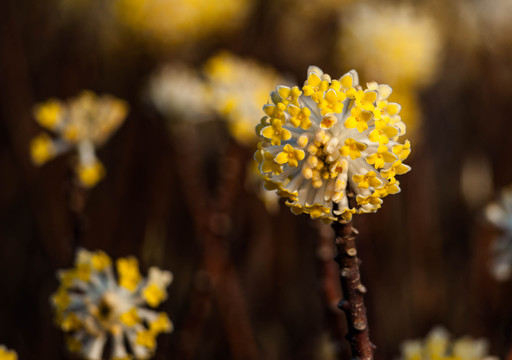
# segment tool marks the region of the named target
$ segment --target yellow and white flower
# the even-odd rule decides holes
[[[211,120],[217,118],[225,121],[233,138],[240,143],[247,145],[253,145],[258,141],[253,129],[258,123],[261,110],[261,104],[267,100],[268,91],[284,81],[275,70],[250,59],[241,58],[226,51],[223,51],[207,59],[201,72],[182,64],[168,64],[152,76],[149,82],[148,95],[150,100],[160,112],[169,119],[175,120],[177,118],[195,123]]]
[[[91,252],[80,248],[76,255],[74,268],[59,271],[58,276],[61,284],[56,293],[51,296],[51,303],[55,309],[57,325],[68,334],[67,344],[70,351],[77,353],[83,358],[92,360],[103,359],[104,345],[110,337],[112,343],[110,359],[148,359],[154,354],[156,347],[156,336],[163,332],[172,332],[173,326],[166,313],[151,310],[147,306],[154,308],[160,305],[167,297],[166,289],[172,281],[172,274],[168,271],[163,271],[155,267],[150,268],[148,278],[144,278],[140,275],[137,259],[133,257],[120,258],[116,261],[117,281],[114,272],[111,258],[102,251]]]
[[[268,66],[263,65],[253,60],[241,58],[224,51],[212,57],[205,63],[204,70],[206,80],[211,92],[215,109],[221,118],[225,119],[231,134],[238,142],[248,145],[252,145],[258,141],[254,133],[254,128],[257,124],[261,113],[261,104],[267,100],[268,91],[284,81],[275,70]]]
[[[405,133],[405,126],[399,117],[400,105],[387,100],[393,90],[387,85],[380,85],[374,82],[368,83],[366,89],[360,87],[357,72],[353,70],[334,80],[317,67],[308,68],[307,80],[302,88],[279,86],[270,95],[272,102],[263,107],[265,114],[255,131],[262,138],[255,156],[260,166],[260,171],[266,180],[265,187],[288,199],[287,204],[294,213],[307,213],[313,218],[321,218],[324,222],[339,221],[350,221],[354,213],[375,212],[381,205],[383,197],[400,192],[399,184],[395,177],[409,171],[410,167],[402,163],[411,151],[409,142],[401,143],[397,139]]]
[[[0,360],[17,360],[18,358],[18,357],[15,351],[7,349],[4,345],[0,345]]]
[[[467,336],[451,341],[449,334],[444,328],[440,327],[433,328],[424,340],[409,340],[404,342],[401,347],[402,348],[400,360],[476,360],[491,359],[495,360],[498,358],[488,357],[488,344],[486,340],[482,339],[473,339]]]
[[[32,160],[35,165],[42,165],[59,154],[74,148],[78,151],[78,160],[75,170],[78,178],[85,187],[92,187],[104,176],[105,170],[103,166],[96,157],[95,148],[103,144],[123,122],[126,116],[128,108],[126,102],[109,95],[104,95],[100,97],[89,91],[83,91],[81,94],[65,103],[59,100],[51,99],[34,107],[34,115],[37,122],[44,128],[55,134],[55,139],[44,132],[32,139],[30,149]]]
[[[497,280],[502,281],[510,279],[512,272],[512,185],[503,189],[499,200],[488,205],[485,210],[485,215],[488,221],[489,221],[503,232],[494,242],[492,252],[493,250],[493,257],[491,265],[491,269],[492,273]]]

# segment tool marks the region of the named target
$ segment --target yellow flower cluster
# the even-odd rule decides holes
[[[208,60],[204,66],[204,70],[212,96],[212,103],[216,111],[227,121],[230,132],[236,140],[244,144],[254,144],[257,140],[253,130],[258,122],[261,106],[268,98],[268,89],[273,88],[283,80],[274,69],[251,60],[239,58],[228,52],[221,52]]]
[[[45,131],[36,137],[30,142],[30,149],[32,160],[35,165],[42,165],[59,154],[75,147],[78,154],[78,161],[75,170],[78,178],[85,187],[92,187],[104,176],[105,170],[102,164],[97,160],[94,149],[104,143],[123,122],[126,116],[128,107],[125,102],[109,95],[99,97],[90,91],[85,91],[65,103],[59,100],[51,99],[34,107],[34,115],[37,122],[44,128],[55,134],[55,138],[50,137]]]
[[[80,248],[76,256],[74,268],[57,272],[61,283],[56,293],[52,295],[51,300],[56,312],[56,321],[62,330],[70,334],[67,341],[69,350],[91,360],[102,359],[105,344],[110,337],[112,342],[111,359],[145,359],[151,357],[156,348],[156,337],[159,333],[172,331],[173,326],[166,313],[159,313],[144,306],[146,304],[154,308],[160,305],[167,297],[166,289],[172,281],[172,274],[154,267],[150,268],[148,278],[142,278],[136,258],[132,257],[117,259],[116,264],[118,278],[116,282],[111,258],[102,251],[90,252]],[[129,349],[125,346],[129,343]]]
[[[355,5],[342,20],[340,34],[338,41],[338,52],[349,66],[357,64],[367,76],[380,81],[386,80],[397,86],[418,86],[425,85],[432,81],[437,70],[440,56],[441,44],[441,38],[437,25],[433,19],[425,13],[420,13],[408,4],[394,5],[383,5],[377,6],[362,3]]]
[[[166,116],[173,119],[177,117],[196,122],[196,123],[218,117],[226,121],[231,134],[238,142],[248,145],[252,145],[258,140],[253,131],[260,116],[261,106],[267,99],[269,90],[283,81],[276,71],[269,67],[259,64],[255,61],[238,57],[228,52],[223,51],[208,59],[204,65],[202,74],[181,64],[169,65],[163,68],[151,78],[149,88],[149,97],[158,109]]]
[[[436,327],[430,332],[424,340],[413,340],[407,341],[402,344],[402,352],[400,360],[474,360],[491,359],[496,360],[496,358],[487,356],[487,351],[488,345],[486,341],[482,339],[476,340],[466,336],[458,339],[455,341],[451,341],[448,332],[444,329],[440,327]]]
[[[212,34],[227,32],[237,29],[244,21],[252,6],[252,0],[226,0],[213,2],[206,0],[115,0],[115,11],[120,22],[125,24],[140,34],[151,40],[170,46],[193,42]]]
[[[419,88],[431,84],[436,78],[442,48],[440,31],[434,19],[425,12],[420,12],[420,8],[405,4],[395,5],[371,5],[363,3],[357,3],[347,11],[341,20],[341,25],[338,38],[337,53],[343,60],[344,66],[358,66],[364,75],[378,81],[385,81],[393,84],[395,99],[399,99],[403,109],[402,119],[407,125],[410,134],[414,133],[421,120],[417,92]]]
[[[381,205],[383,197],[400,192],[399,184],[395,177],[409,171],[410,167],[402,163],[411,151],[410,142],[399,143],[398,138],[405,133],[405,126],[399,117],[400,105],[387,100],[392,91],[391,87],[371,82],[365,90],[360,86],[357,73],[353,70],[338,79],[333,79],[316,66],[308,69],[307,79],[302,88],[280,86],[269,95],[273,103],[263,106],[265,114],[255,131],[262,139],[255,154],[261,174],[265,177],[265,187],[269,190],[276,190],[279,195],[288,199],[287,204],[295,214],[307,213],[313,218],[319,218],[328,223],[334,221],[346,222],[351,220],[353,213],[375,212]]]
[[[18,357],[15,351],[9,350],[3,345],[0,345],[0,360],[17,360],[18,358]]]

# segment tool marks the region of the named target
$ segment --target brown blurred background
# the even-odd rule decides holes
[[[321,11],[299,8],[303,2],[254,0],[235,29],[215,31],[185,40],[148,40],[147,31],[117,23],[104,1],[80,1],[76,10],[66,1],[3,0],[0,9],[0,343],[17,350],[20,359],[67,359],[62,333],[54,326],[48,298],[57,286],[55,271],[73,264],[72,219],[68,210],[68,168],[73,155],[60,156],[39,169],[30,164],[28,142],[40,130],[32,116],[32,105],[51,97],[66,99],[85,89],[112,94],[129,102],[130,112],[124,125],[97,153],[107,170],[107,177],[88,193],[85,211],[87,222],[81,247],[104,250],[114,258],[131,254],[138,256],[143,274],[152,264],[172,271],[175,279],[169,290],[169,299],[162,306],[176,325],[174,334],[159,336],[156,359],[178,358],[185,338],[181,328],[195,311],[191,304],[201,259],[202,230],[195,222],[180,173],[179,151],[164,119],[141,96],[149,76],[160,63],[176,60],[197,66],[220,48],[261,61],[302,82],[308,65],[317,65],[334,77],[349,69],[334,49],[340,24],[348,18],[350,2],[317,1]],[[477,3],[433,0],[413,4],[434,16],[441,39],[438,68],[428,85],[415,88],[421,121],[411,141],[414,150],[408,162],[414,170],[400,178],[402,193],[387,198],[377,214],[354,217],[358,230],[363,282],[368,287],[367,303],[372,341],[378,346],[377,359],[397,358],[402,340],[423,337],[434,325],[441,324],[457,337],[465,334],[490,339],[490,353],[505,358],[512,341],[511,282],[499,283],[489,275],[489,247],[498,232],[483,221],[482,208],[504,186],[512,182],[512,123],[509,116],[512,99],[512,41],[504,10],[484,10]],[[293,216],[282,203],[278,214],[269,214],[258,197],[243,186],[229,212],[229,227],[220,239],[238,278],[258,359],[330,359],[329,316],[323,297],[318,225],[306,216]],[[248,359],[234,351],[222,298],[211,302],[195,354],[197,359]],[[234,142],[221,121],[207,124],[196,132],[201,169],[206,175],[200,178],[213,197],[218,184],[220,160]],[[235,148],[249,160],[253,148]],[[491,5],[511,10],[506,0]]]

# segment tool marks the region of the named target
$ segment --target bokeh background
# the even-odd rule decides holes
[[[273,210],[244,174],[256,145],[253,139],[240,140],[228,107],[198,119],[197,108],[161,110],[153,104],[147,87],[163,65],[178,63],[196,72],[201,80],[209,77],[204,65],[221,50],[263,67],[288,83],[303,84],[308,65],[316,65],[336,78],[352,68],[358,69],[362,82],[374,80],[392,85],[395,91],[391,99],[400,102],[413,150],[408,162],[414,170],[400,178],[402,193],[387,198],[378,213],[355,217],[354,224],[360,230],[359,245],[372,340],[377,346],[376,359],[398,358],[403,340],[423,337],[434,325],[442,324],[456,337],[467,335],[489,339],[490,354],[506,358],[512,341],[511,281],[498,282],[490,272],[492,242],[500,233],[484,220],[484,208],[512,179],[512,123],[509,118],[512,95],[512,1],[441,1],[225,0],[213,2],[194,0],[44,0],[3,0],[0,9],[0,342],[18,351],[20,359],[68,359],[62,334],[54,325],[48,299],[58,286],[54,271],[71,266],[74,257],[73,222],[69,207],[69,167],[74,155],[65,154],[38,168],[31,163],[28,143],[40,130],[32,114],[33,105],[52,97],[66,99],[86,89],[126,99],[130,108],[126,122],[97,153],[107,170],[107,177],[87,193],[84,214],[87,222],[79,246],[104,250],[113,257],[137,255],[144,273],[152,264],[175,273],[168,301],[161,306],[175,323],[175,333],[159,337],[156,359],[174,358],[211,359],[331,359],[348,354],[333,338],[343,319],[324,292],[331,251],[329,230],[304,215],[295,217],[281,202]],[[218,283],[210,284],[203,259],[218,259]],[[244,83],[249,89],[254,82],[250,67],[228,81]],[[225,173],[238,168],[238,183]],[[188,331],[192,328],[199,334],[195,341]],[[223,184],[230,181],[235,184],[228,192]],[[255,125],[263,112],[255,114]]]

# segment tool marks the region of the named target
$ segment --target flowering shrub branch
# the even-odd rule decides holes
[[[358,233],[351,223],[344,224],[336,223],[332,225],[336,235],[336,240],[335,242],[338,253],[335,259],[338,263],[340,268],[340,278],[343,294],[343,299],[338,306],[345,312],[349,330],[347,336],[353,353],[351,358],[358,358],[362,360],[372,360],[375,346],[371,342],[369,336],[369,331],[366,313],[366,308],[364,304],[364,295],[367,291],[365,287],[361,282],[359,268],[361,261],[357,256],[355,237]]]

